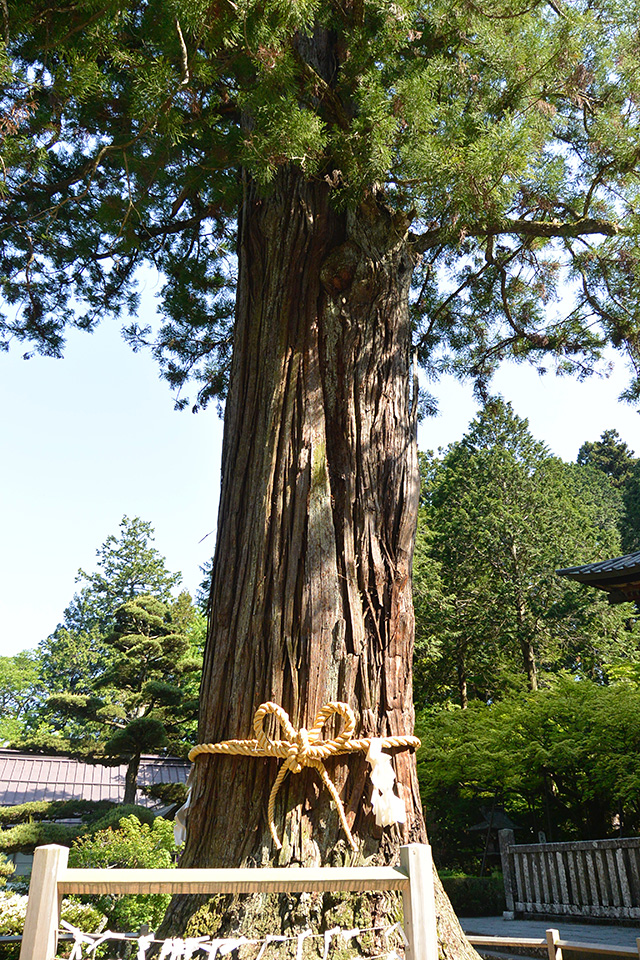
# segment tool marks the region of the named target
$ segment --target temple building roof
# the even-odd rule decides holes
[[[627,555],[602,561],[569,568],[557,569],[557,574],[592,586],[607,591],[610,604],[626,602],[636,602],[640,610],[640,550]]]
[[[107,766],[85,763],[65,756],[46,756],[22,753],[12,749],[0,749],[0,806],[11,806],[33,801],[83,800],[122,803],[124,795],[126,766]],[[172,757],[142,756],[138,779],[140,788],[159,784],[186,782],[191,765],[183,759]],[[152,807],[159,801],[145,795],[143,790],[139,789],[136,799],[137,804]]]

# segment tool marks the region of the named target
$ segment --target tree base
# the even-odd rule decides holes
[[[246,937],[262,941],[271,935],[293,938],[267,949],[277,952],[278,960],[297,957],[297,934],[310,929],[315,935],[303,941],[302,960],[313,960],[324,955],[324,931],[338,927],[343,930],[360,929],[360,935],[347,942],[335,940],[330,954],[331,960],[379,956],[395,948],[401,957],[404,953],[401,934],[395,932],[387,942],[383,931],[403,920],[402,898],[398,893],[305,893],[293,896],[282,894],[224,895],[210,898],[181,896],[173,899],[159,935],[163,937],[174,935],[194,937]],[[478,960],[478,955],[466,938],[437,874],[434,869],[434,883],[440,960]],[[248,945],[238,950],[238,960],[255,960],[256,945]]]

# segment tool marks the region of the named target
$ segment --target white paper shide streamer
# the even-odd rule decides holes
[[[366,758],[371,765],[370,777],[373,785],[372,796],[371,800],[376,823],[379,827],[385,827],[395,823],[404,823],[406,819],[406,808],[403,800],[395,794],[393,789],[396,779],[391,762],[391,755],[382,752],[382,741],[378,739],[372,739]]]
[[[309,929],[293,935],[269,935],[264,939],[256,940],[241,936],[222,938],[211,938],[204,936],[189,938],[168,938],[162,941],[156,940],[153,933],[137,936],[109,931],[101,933],[85,933],[65,921],[61,921],[61,926],[73,934],[74,940],[70,960],[93,960],[96,948],[108,940],[132,940],[138,947],[136,960],[147,960],[146,955],[152,944],[161,944],[157,960],[192,960],[197,951],[202,951],[211,960],[216,960],[233,953],[245,945],[255,946],[258,950],[255,960],[261,960],[270,946],[291,941],[296,943],[296,960],[302,960],[304,939],[323,939],[323,960],[329,960],[335,949],[366,932],[358,928],[344,929],[337,926],[321,934],[315,934]],[[387,945],[385,952],[376,956],[385,960],[400,960],[396,951],[390,947],[389,939],[394,932],[404,937],[403,929],[397,923],[389,927],[372,927],[365,930],[379,930]]]
[[[179,808],[174,817],[174,824],[173,828],[175,843],[179,846],[186,841],[187,821],[191,800],[192,793],[194,768],[192,767],[186,782],[187,792],[185,803]]]

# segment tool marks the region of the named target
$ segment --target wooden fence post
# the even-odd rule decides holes
[[[546,930],[546,937],[549,960],[563,960],[562,949],[557,944],[560,939],[559,930],[551,928]]]
[[[409,844],[400,848],[400,866],[410,879],[409,890],[403,893],[404,928],[408,943],[406,950],[406,960],[438,960],[438,942],[436,920],[432,854],[429,844]]]
[[[515,844],[515,838],[514,831],[510,829],[501,829],[498,833],[505,897],[506,909],[503,913],[503,918],[513,920],[515,916],[514,879],[512,860],[509,847]]]
[[[38,847],[35,849],[23,935],[20,953],[20,960],[53,960],[57,951],[57,941],[61,898],[58,893],[58,879],[67,867],[69,851],[67,847],[52,844]]]

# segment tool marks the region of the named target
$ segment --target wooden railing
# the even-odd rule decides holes
[[[515,844],[513,830],[503,830],[499,833],[507,912],[528,915],[560,915],[595,918],[640,919],[640,838],[539,844]]]
[[[563,960],[563,951],[567,953],[575,952],[593,957],[614,958],[621,960],[638,960],[640,956],[640,938],[636,942],[636,947],[629,947],[573,941],[562,939],[557,929],[546,929],[545,938],[514,938],[468,935],[467,939],[475,947],[484,947],[494,951],[501,951],[507,948],[517,948],[521,956],[525,956],[527,949],[537,953],[545,951],[550,960]]]
[[[127,893],[132,894],[201,894],[296,893],[318,891],[343,891],[352,892],[396,890],[402,892],[407,960],[438,960],[438,952],[431,849],[428,845],[412,844],[400,848],[400,867],[294,868],[200,869],[68,869],[68,848],[56,845],[36,847],[31,878],[20,960],[54,960],[57,948],[60,904],[63,894]]]

